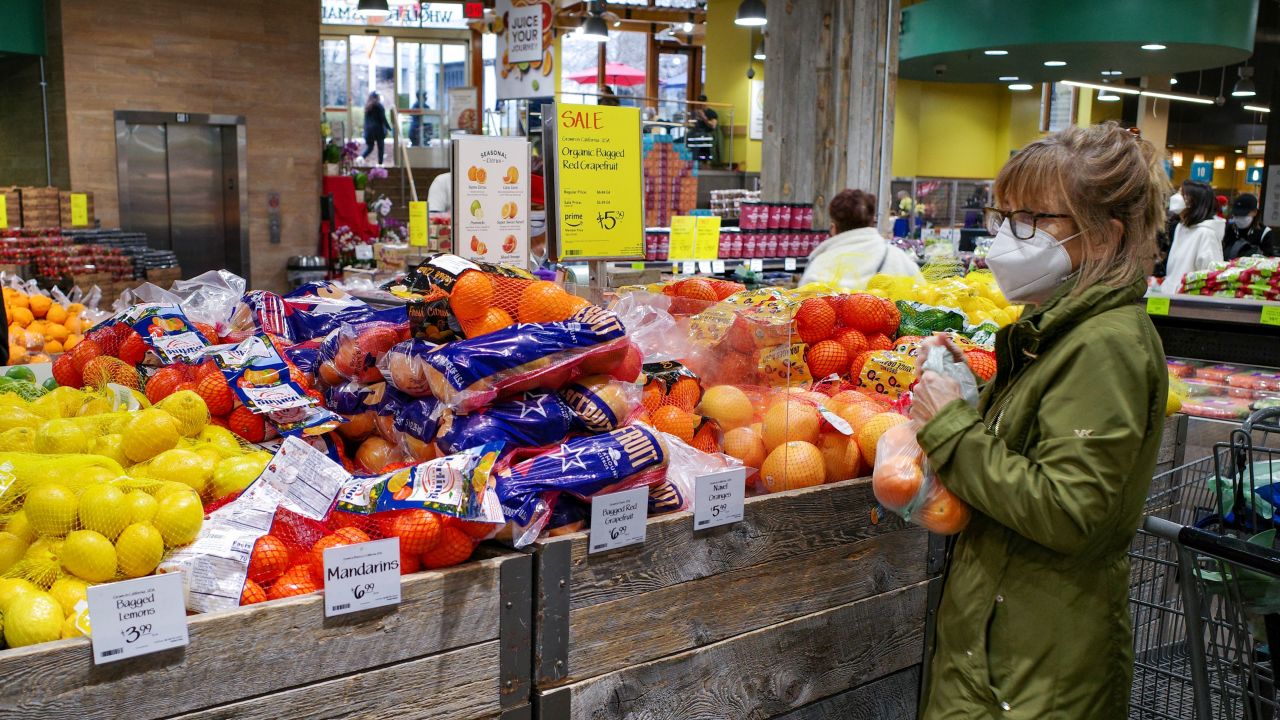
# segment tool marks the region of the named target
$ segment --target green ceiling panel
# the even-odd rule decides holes
[[[997,82],[999,76],[1018,76],[1021,81],[1038,82],[1072,78],[1096,80],[1102,70],[1120,70],[1125,77],[1178,72],[1229,65],[1252,55],[1259,0],[980,0],[927,0],[903,9],[900,39],[900,75],[913,79],[961,82]],[[1141,45],[1150,43],[1167,45],[1162,51],[1141,50]],[[990,49],[1008,50],[1007,56],[988,56],[982,51]],[[1046,60],[1067,61],[1064,67],[1044,67]]]
[[[43,0],[0,0],[0,52],[40,55],[45,54],[45,42]]]

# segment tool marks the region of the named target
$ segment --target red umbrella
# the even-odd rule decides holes
[[[646,80],[644,71],[619,63],[607,63],[605,67],[604,82],[609,85],[625,86],[642,85]],[[598,77],[597,70],[593,69],[567,76],[568,79],[581,84],[596,84]]]

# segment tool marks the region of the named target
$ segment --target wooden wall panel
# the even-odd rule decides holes
[[[91,0],[49,0],[60,8],[61,23],[49,29],[63,48],[71,187],[95,193],[96,212],[105,227],[119,224],[114,114],[116,110],[179,112],[242,115],[246,117],[251,288],[284,289],[287,256],[314,253],[317,247],[320,177],[319,97],[319,3],[314,0],[227,0],[195,2],[188,0],[150,0],[144,3]],[[281,193],[282,242],[276,246],[268,243],[267,198],[270,192]]]

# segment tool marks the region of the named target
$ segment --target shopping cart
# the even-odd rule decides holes
[[[1270,441],[1280,435],[1280,410],[1254,414],[1208,457],[1154,477],[1143,524],[1131,546],[1130,606],[1134,633],[1134,674],[1129,716],[1134,720],[1195,719],[1279,720],[1270,647],[1280,647],[1280,553],[1274,549],[1276,520],[1271,519],[1272,478],[1280,484],[1280,453]]]

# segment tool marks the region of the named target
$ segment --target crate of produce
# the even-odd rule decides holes
[[[697,532],[689,512],[649,519],[644,543],[606,553],[589,553],[587,532],[546,539],[536,545],[534,701],[543,718],[639,717],[681,719],[740,717],[776,717],[818,703],[835,714],[879,696],[904,700],[875,718],[912,717],[923,649],[926,597],[930,578],[928,536],[924,530],[885,516],[876,521],[876,502],[867,478],[746,499],[742,522]]]
[[[67,228],[89,228],[95,225],[94,195],[90,192],[80,192],[76,193],[64,191],[59,193],[60,207],[60,227]],[[83,216],[79,218],[78,207],[83,202]]]
[[[164,287],[168,286],[173,282],[182,279],[182,271],[180,267],[172,267],[168,268],[154,268],[146,270],[146,281]]]
[[[61,224],[61,215],[60,192],[57,188],[48,187],[44,188],[24,187],[20,189],[22,211],[22,227],[29,229],[58,228]]]
[[[188,646],[95,667],[87,637],[0,651],[0,671],[7,680],[0,689],[0,713],[9,718],[61,716],[87,718],[119,718],[123,707],[132,719],[211,717],[257,718],[367,716],[469,720],[528,717],[528,646],[531,556],[495,549],[482,549],[469,564],[403,577],[400,606],[325,619],[323,596],[319,593],[190,617]]]

